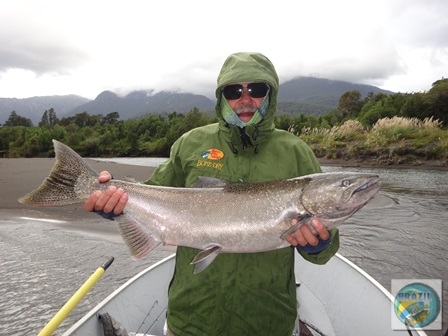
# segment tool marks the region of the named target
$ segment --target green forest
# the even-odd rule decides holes
[[[370,94],[366,97],[362,97],[359,91],[347,91],[340,97],[338,106],[332,111],[318,117],[297,111],[294,115],[280,115],[275,118],[276,127],[291,132],[306,141],[320,158],[358,160],[373,159],[382,164],[397,164],[404,163],[417,165],[425,160],[440,160],[448,166],[448,79],[441,79],[433,83],[431,88],[428,92],[385,94]],[[144,118],[121,120],[119,113],[112,111],[106,115],[91,115],[87,111],[73,116],[59,119],[53,108],[43,111],[42,120],[35,127],[30,120],[21,116],[16,111],[12,111],[8,119],[0,128],[0,156],[9,158],[28,157],[54,157],[51,139],[56,139],[66,144],[85,157],[167,157],[171,146],[178,137],[193,128],[215,122],[218,120],[195,108],[184,114],[173,112],[167,116],[157,115],[149,115]]]

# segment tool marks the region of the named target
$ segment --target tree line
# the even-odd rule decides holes
[[[167,157],[171,146],[180,135],[194,128],[216,122],[217,118],[208,115],[195,108],[184,114],[173,112],[167,116],[157,115],[149,115],[144,118],[121,120],[118,112],[112,112],[104,116],[100,114],[92,115],[86,112],[59,119],[53,108],[44,111],[38,126],[34,126],[30,120],[12,111],[8,119],[0,128],[0,155],[4,157],[48,157],[54,155],[51,139],[56,139],[66,144],[85,157],[116,156],[130,157],[134,156],[156,156]],[[319,117],[297,111],[295,115],[280,115],[275,118],[276,127],[300,135],[301,129],[327,129],[344,124],[348,120],[356,120],[367,128],[372,127],[378,120],[395,116],[420,119],[431,118],[440,122],[445,129],[448,124],[448,79],[442,79],[433,83],[429,92],[387,94],[379,93],[369,93],[367,97],[362,97],[359,91],[347,91],[340,97],[338,106],[332,111]]]

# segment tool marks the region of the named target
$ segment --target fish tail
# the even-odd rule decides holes
[[[58,206],[79,203],[88,198],[92,191],[98,189],[98,173],[85,162],[82,157],[69,147],[58,141],[53,139],[56,161],[49,175],[37,189],[19,199],[19,202],[26,204],[44,206]],[[88,188],[90,184],[93,188]]]

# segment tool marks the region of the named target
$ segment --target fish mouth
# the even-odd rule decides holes
[[[355,212],[369,202],[375,195],[380,188],[379,176],[373,176],[368,180],[360,186],[353,191],[350,198],[352,199],[352,205],[356,205],[354,212]],[[370,192],[370,197],[367,197]]]
[[[380,187],[379,178],[377,177],[372,177],[372,178],[362,185],[353,191],[353,194],[364,191],[373,187],[375,187],[375,189]]]
[[[377,176],[373,177],[370,178],[370,179],[353,191],[352,196],[357,194],[360,193],[365,193],[370,190],[376,191],[377,190],[380,188],[379,177]]]

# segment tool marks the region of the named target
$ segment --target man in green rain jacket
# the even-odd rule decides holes
[[[200,175],[234,182],[250,183],[284,179],[321,172],[320,166],[311,150],[302,140],[290,133],[274,128],[274,118],[276,111],[279,82],[274,66],[266,57],[258,53],[237,53],[229,56],[225,62],[218,77],[216,93],[216,112],[220,122],[191,130],[180,137],[172,146],[169,160],[158,167],[154,173],[145,183],[164,186],[191,187]],[[170,333],[176,335],[210,336],[215,335],[237,336],[242,335],[291,335],[295,329],[297,314],[296,289],[294,269],[294,249],[290,247],[259,253],[234,253],[220,254],[212,264],[199,274],[193,274],[193,267],[190,263],[199,250],[178,246],[175,272],[169,288],[169,299],[167,320]],[[295,246],[302,257],[315,264],[324,264],[335,254],[339,246],[339,238],[337,228],[328,232],[321,223],[313,218],[313,226],[320,235],[314,236],[306,225],[287,238],[288,242]],[[119,214],[123,210],[127,200],[127,194],[121,189],[92,194],[85,206],[85,210],[102,210]],[[110,179],[110,174],[104,171],[99,178],[101,183]]]

